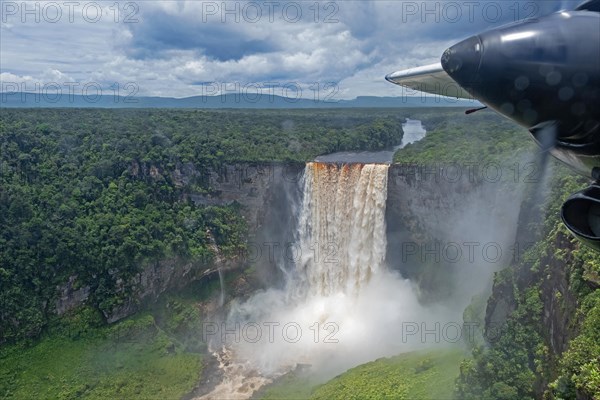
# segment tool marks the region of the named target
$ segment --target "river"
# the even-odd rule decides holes
[[[370,151],[356,152],[341,152],[329,154],[317,157],[314,161],[324,163],[386,163],[391,164],[395,153],[399,150],[412,143],[419,141],[425,137],[426,132],[420,120],[414,120],[407,118],[402,127],[404,133],[402,141],[398,146],[388,150],[369,152]]]

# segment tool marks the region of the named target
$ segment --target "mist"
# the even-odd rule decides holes
[[[285,282],[282,287],[260,291],[247,300],[232,300],[227,317],[212,338],[211,348],[218,351],[222,345],[232,350],[237,360],[247,360],[261,375],[273,377],[294,369],[299,364],[310,365],[311,373],[326,380],[352,367],[378,358],[432,346],[455,345],[462,340],[461,310],[453,310],[438,304],[425,306],[420,303],[416,285],[389,268],[385,260],[387,251],[386,226],[387,185],[389,164],[355,164],[351,165],[308,163],[301,184],[304,194],[295,215],[295,261],[290,269],[280,260]]]
[[[287,256],[275,260],[280,283],[254,293],[249,299],[233,299],[229,304],[227,315],[210,331],[209,346],[215,354],[228,352],[230,373],[224,380],[219,393],[249,392],[300,366],[318,382],[324,382],[353,367],[376,359],[418,350],[462,346],[473,343],[476,327],[463,325],[463,312],[475,296],[490,292],[494,273],[513,262],[519,250],[515,239],[522,204],[528,184],[526,179],[515,179],[507,173],[509,167],[501,166],[505,176],[498,180],[475,180],[467,174],[459,181],[441,182],[389,173],[389,164],[349,164],[309,162],[295,188],[280,191],[286,211],[293,214],[285,219],[288,231],[265,227],[270,233],[294,241]],[[505,165],[529,166],[536,157],[517,155]],[[387,209],[392,202],[398,202],[398,195],[404,199],[399,203],[401,217]],[[460,251],[462,256],[448,259],[448,248]],[[251,390],[241,375],[254,377]],[[388,199],[389,184],[396,198]],[[260,264],[273,273],[273,265]],[[406,226],[406,219],[414,222]]]
[[[249,360],[263,375],[270,376],[294,369],[297,364],[309,364],[314,374],[326,380],[354,366],[379,358],[431,346],[428,341],[448,344],[448,337],[455,343],[460,342],[461,328],[456,322],[458,315],[454,315],[442,307],[424,307],[418,301],[414,286],[394,272],[381,270],[362,288],[359,296],[348,295],[342,292],[334,293],[328,296],[310,295],[301,301],[290,299],[287,292],[282,290],[268,290],[254,296],[247,302],[233,305],[227,324],[227,329],[241,331],[239,342],[231,344],[238,358]],[[423,340],[421,328],[426,328],[437,333]]]

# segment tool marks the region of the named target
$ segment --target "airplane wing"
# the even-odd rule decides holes
[[[395,72],[386,76],[386,80],[392,83],[411,89],[432,94],[458,98],[468,99],[472,100],[473,98],[469,93],[458,85],[443,69],[441,63],[437,63],[429,65]]]

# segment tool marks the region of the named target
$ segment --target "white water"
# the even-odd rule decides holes
[[[220,290],[219,307],[223,307],[225,300],[225,290],[224,277],[221,268],[218,268],[218,272],[220,285]]]
[[[385,219],[388,173],[388,164],[359,164],[345,165],[308,163],[304,175],[304,196],[298,217],[296,269],[288,272],[285,289],[260,292],[243,303],[234,303],[226,323],[225,347],[235,368],[224,369],[224,380],[215,391],[203,398],[248,398],[257,387],[301,364],[310,364],[312,371],[324,380],[362,363],[427,346],[418,336],[405,337],[404,324],[447,321],[452,316],[420,306],[412,284],[386,268],[386,232]]]
[[[253,393],[259,388],[273,381],[260,375],[249,361],[245,361],[235,360],[230,349],[223,347],[220,351],[216,351],[212,354],[218,359],[219,367],[223,374],[223,381],[218,385],[208,394],[199,397],[195,400],[242,400],[250,398]]]
[[[372,275],[377,273],[382,269],[387,245],[385,231],[385,214],[387,194],[387,177],[388,165],[369,164],[371,165],[354,164],[338,166],[333,164],[309,163],[306,168],[304,190],[305,198],[300,215],[299,238],[300,249],[313,251],[302,251],[299,264],[300,276],[306,279],[307,288],[312,295],[328,296],[340,293],[348,295],[358,296],[361,287],[368,283]]]

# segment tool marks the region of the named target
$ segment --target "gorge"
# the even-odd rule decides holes
[[[476,332],[481,335],[483,325],[464,325],[462,314],[474,296],[491,292],[492,273],[509,263],[512,255],[508,253],[515,240],[518,212],[509,205],[521,201],[522,187],[507,191],[510,183],[474,181],[468,176],[450,180],[442,171],[419,172],[399,164],[390,165],[385,153],[339,153],[308,162],[291,188],[277,190],[290,196],[283,203],[293,215],[287,234],[266,225],[261,228],[275,235],[262,243],[261,255],[269,254],[274,272],[279,271],[282,281],[280,286],[258,291],[247,299],[231,299],[228,315],[209,329],[209,346],[221,363],[223,381],[212,391],[198,399],[250,398],[253,392],[277,378],[300,367],[316,382],[322,383],[354,366],[383,357],[421,349],[474,346]],[[477,224],[481,214],[487,214],[489,226],[483,228]],[[412,120],[413,132],[420,132],[420,123]],[[379,160],[383,163],[360,163],[360,159]],[[279,215],[276,204],[270,203],[270,212]],[[259,265],[267,257],[253,262]]]
[[[594,255],[571,240],[556,217],[561,197],[582,183],[557,168],[551,183],[551,200],[544,224],[529,224],[528,211],[538,207],[528,191],[533,176],[530,143],[521,131],[483,113],[470,117],[466,127],[462,111],[419,110],[399,118],[397,109],[327,113],[312,112],[74,111],[29,110],[3,112],[5,142],[0,165],[3,246],[0,288],[0,359],[0,393],[17,398],[31,398],[42,391],[52,397],[210,397],[219,391],[233,397],[279,398],[266,393],[300,374],[311,378],[297,397],[329,398],[343,388],[355,392],[436,398],[450,396],[456,383],[458,398],[538,398],[551,391],[565,397],[593,398],[595,302],[599,279]],[[429,135],[384,158],[357,159],[411,140],[403,122],[407,116],[424,121]],[[442,355],[446,348],[455,349],[452,357],[438,365],[419,349]],[[418,390],[439,384],[437,392],[417,394]],[[372,368],[376,379],[347,381],[369,375]],[[399,363],[403,369],[388,370],[389,363]],[[378,359],[399,354],[407,357]]]

